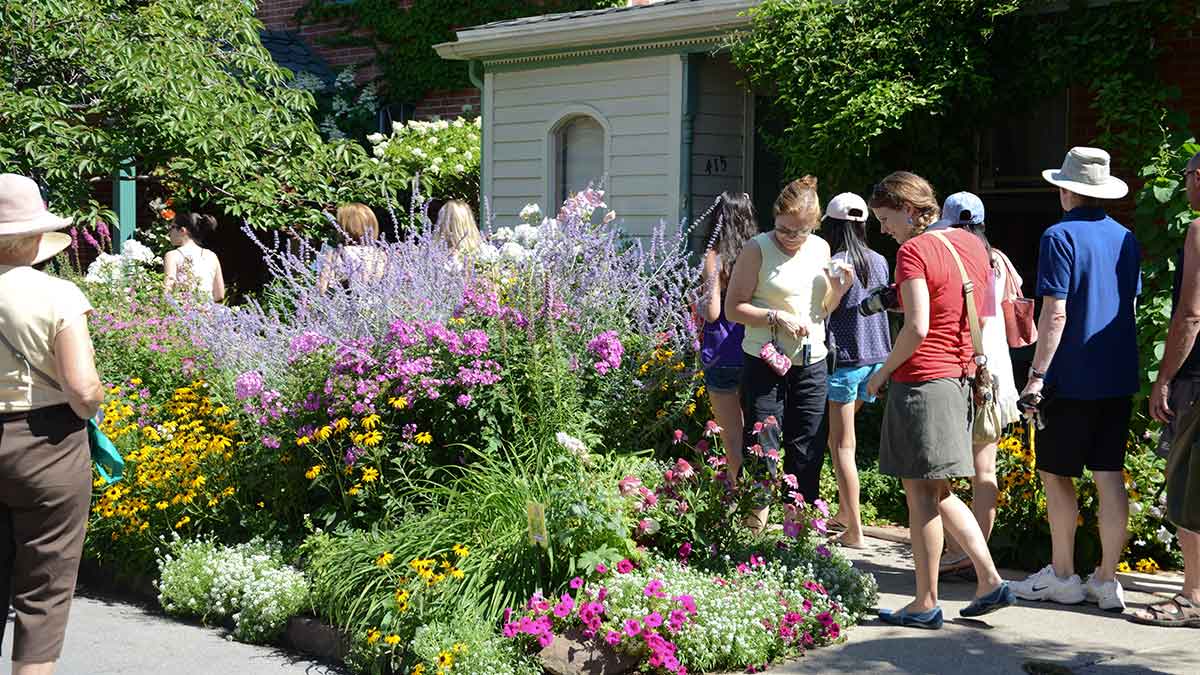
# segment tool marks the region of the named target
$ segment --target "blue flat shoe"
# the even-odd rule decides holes
[[[998,588],[984,596],[975,599],[966,607],[960,611],[960,616],[967,617],[978,617],[1017,604],[1015,595],[1009,586],[1008,582],[1003,582]]]
[[[897,611],[883,609],[879,611],[878,616],[880,620],[891,625],[929,629],[940,629],[943,625],[943,612],[939,606],[925,612],[919,613],[909,613],[905,608]]]

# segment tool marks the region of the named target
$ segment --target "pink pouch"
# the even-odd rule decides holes
[[[787,374],[792,365],[791,359],[778,351],[773,341],[764,344],[760,351],[759,357],[771,367],[778,375],[783,376]]]

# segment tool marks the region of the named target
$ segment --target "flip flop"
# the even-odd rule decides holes
[[[843,531],[829,534],[826,538],[826,543],[835,544],[844,548],[859,550],[864,550],[867,548],[865,541],[859,544],[855,545],[848,544],[843,541],[846,532],[844,529]]]
[[[1187,627],[1200,628],[1200,607],[1179,593],[1168,600],[1150,605],[1143,610],[1138,610],[1127,615],[1130,621],[1141,624],[1165,627]]]
[[[949,576],[964,575],[969,571],[972,576],[974,576],[974,568],[973,564],[967,555],[964,553],[958,556],[943,560],[939,565],[938,574],[939,578]]]
[[[830,533],[838,534],[846,531],[847,527],[835,519],[829,519],[826,523],[826,530]]]

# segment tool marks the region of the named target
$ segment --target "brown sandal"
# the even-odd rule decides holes
[[[1172,599],[1149,605],[1143,610],[1138,610],[1129,614],[1128,619],[1136,623],[1164,627],[1187,627],[1200,628],[1200,607],[1192,602],[1181,594],[1177,594]]]

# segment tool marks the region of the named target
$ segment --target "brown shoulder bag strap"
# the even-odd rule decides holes
[[[943,232],[937,231],[930,233],[943,243],[952,256],[959,270],[962,282],[973,348],[978,364],[982,365],[987,364],[982,343],[981,329],[973,294],[973,283],[969,278],[964,266],[958,253]],[[983,359],[982,363],[978,359]]]

